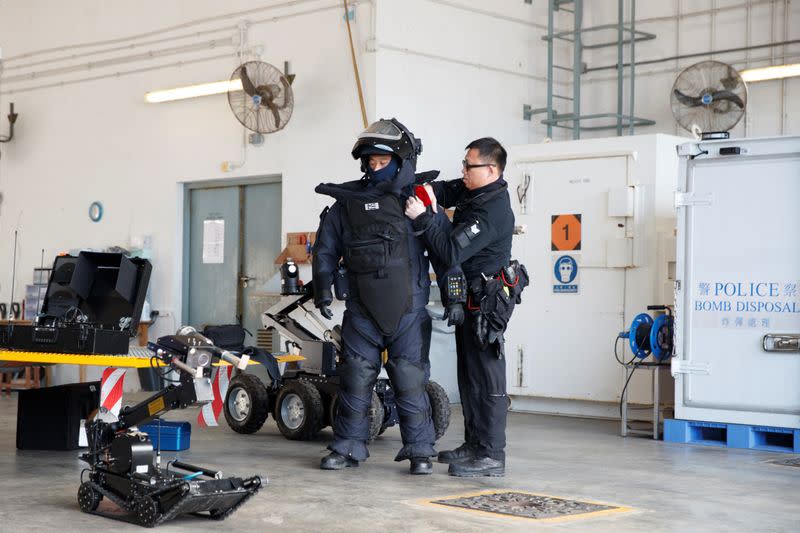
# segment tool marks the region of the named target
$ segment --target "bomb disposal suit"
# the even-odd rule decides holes
[[[429,400],[425,387],[429,374],[428,354],[431,332],[431,320],[425,308],[429,297],[429,264],[422,240],[414,235],[410,220],[404,214],[404,205],[415,185],[435,178],[438,172],[415,174],[417,156],[421,151],[421,143],[396,119],[377,121],[360,135],[352,151],[353,158],[362,160],[363,179],[341,184],[321,184],[314,190],[337,200],[323,211],[317,233],[312,265],[315,304],[327,318],[333,297],[331,286],[336,284],[337,296],[346,295],[346,309],[342,323],[343,359],[338,368],[341,389],[337,396],[337,410],[333,425],[335,441],[327,448],[351,460],[360,461],[368,457],[369,412],[374,385],[381,367],[381,352],[388,350],[386,369],[395,392],[403,446],[394,460],[431,457],[436,455],[434,448],[435,436]],[[372,171],[367,164],[369,154],[392,154],[391,162],[381,170]],[[450,224],[441,211],[434,218],[437,224]]]

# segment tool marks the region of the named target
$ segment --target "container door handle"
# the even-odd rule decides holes
[[[771,352],[796,352],[800,351],[800,335],[796,334],[768,334],[763,337],[762,344],[764,351]]]

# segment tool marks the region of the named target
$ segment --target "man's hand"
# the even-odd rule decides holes
[[[437,202],[435,194],[431,185],[429,184],[422,185],[426,191],[431,202],[431,207],[434,213],[438,212],[437,207]]]
[[[464,313],[463,304],[457,303],[449,306],[445,308],[444,318],[447,318],[447,326],[459,326],[463,324],[465,317]]]
[[[412,196],[407,199],[405,211],[405,215],[412,220],[416,219],[420,215],[426,211],[426,208],[422,201],[420,201],[416,196]]]
[[[329,320],[332,319],[333,315],[332,311],[329,308],[330,302],[324,302],[320,304],[317,307],[322,316]]]

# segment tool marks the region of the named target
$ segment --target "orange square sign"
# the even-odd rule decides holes
[[[581,214],[562,214],[560,215],[553,215],[551,219],[551,251],[576,251],[581,250]]]

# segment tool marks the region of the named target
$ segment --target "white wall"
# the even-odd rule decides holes
[[[358,169],[348,155],[355,135],[362,128],[341,4],[337,1],[265,2],[139,2],[134,10],[128,2],[89,0],[68,4],[47,0],[9,0],[0,4],[0,42],[4,57],[0,89],[0,111],[12,100],[20,114],[13,143],[1,146],[0,187],[6,199],[0,209],[0,250],[10,250],[14,229],[20,231],[17,294],[21,293],[44,247],[48,261],[56,252],[82,246],[128,245],[131,236],[153,235],[155,267],[152,283],[153,308],[179,311],[178,260],[181,246],[176,182],[281,173],[284,181],[283,232],[315,229],[318,212],[328,200],[310,192],[318,181],[353,179]],[[547,50],[540,38],[545,9],[512,0],[498,2],[414,0],[400,1],[357,2],[353,32],[370,121],[380,116],[397,116],[424,139],[426,148],[419,167],[443,169],[445,176],[457,177],[464,145],[475,137],[493,135],[509,145],[542,139],[544,127],[521,120],[523,103],[542,106],[544,68],[539,60]],[[280,67],[288,58],[296,75],[294,115],[286,129],[268,137],[263,148],[250,148],[246,167],[226,175],[218,169],[222,161],[239,159],[241,131],[222,95],[159,105],[144,104],[145,91],[226,78],[236,66],[236,24],[249,19],[249,46],[262,46],[262,59]],[[200,46],[216,38],[216,47],[47,76],[44,71],[188,45]],[[103,201],[106,215],[100,224],[91,223],[86,215],[90,201]],[[0,300],[10,298],[10,267],[0,271]],[[146,33],[138,38],[78,48],[71,46]],[[65,50],[16,59],[22,54],[70,46]],[[98,51],[129,45],[137,46],[104,54]],[[155,69],[181,60],[185,65]],[[124,31],[115,21],[126,19]],[[20,79],[21,75],[36,75],[36,79]],[[55,57],[58,61],[35,64]],[[256,22],[274,17],[274,22]]]
[[[466,144],[479,137],[493,136],[506,145],[537,141],[545,137],[545,128],[539,124],[523,121],[522,114],[523,104],[544,104],[546,64],[540,58],[546,58],[546,45],[540,38],[543,32],[542,21],[546,22],[546,5],[540,1],[535,7],[516,0],[485,2],[473,0],[457,1],[406,0],[402,2],[379,1],[377,28],[376,108],[378,115],[396,115],[422,137],[425,147],[419,168],[439,168],[447,179],[460,177],[460,163]]]
[[[128,246],[131,236],[152,235],[155,267],[151,285],[154,309],[180,311],[177,260],[182,250],[177,183],[181,181],[278,174],[283,175],[283,232],[314,230],[325,199],[311,192],[318,182],[352,177],[357,170],[348,154],[355,136],[362,128],[341,3],[332,1],[278,2],[159,2],[151,0],[136,3],[87,0],[72,4],[45,0],[11,0],[0,3],[0,42],[5,60],[0,87],[0,108],[5,115],[9,100],[14,102],[19,116],[13,142],[0,146],[0,190],[5,198],[0,209],[0,301],[9,301],[13,231],[19,230],[17,295],[21,294],[44,247],[46,263],[59,251],[80,247]],[[238,63],[235,46],[220,46],[207,50],[25,81],[4,80],[18,74],[132,54],[128,50],[18,69],[12,66],[65,55],[54,52],[17,61],[12,58],[36,50],[147,32],[196,19],[255,7],[294,4],[209,22],[127,41],[123,45],[163,39],[228,26],[211,37],[226,39],[237,36],[236,23],[246,18],[252,21],[275,17],[274,22],[254,23],[249,30],[249,44],[263,46],[262,59],[281,68],[287,59],[297,77],[294,84],[295,109],[286,129],[268,137],[263,147],[249,149],[247,165],[227,175],[220,170],[221,161],[240,159],[241,130],[223,95],[155,105],[143,103],[146,91],[228,78]],[[102,75],[221,54],[225,57],[186,65],[37,90],[23,89],[82,77]],[[369,34],[371,4],[361,1],[353,30],[358,44]],[[207,35],[140,46],[133,53],[205,41]],[[368,103],[372,107],[372,62],[365,58],[361,65]],[[106,211],[101,223],[92,223],[86,213],[93,200],[102,201]],[[80,54],[103,47],[67,51]],[[162,328],[172,330],[171,321],[163,321]],[[125,18],[124,31],[118,21]]]
[[[788,0],[684,0],[640,1],[636,3],[636,29],[657,35],[654,40],[636,43],[636,61],[642,61],[800,39],[800,3]],[[759,49],[732,53],[708,55],[636,67],[635,115],[657,121],[655,126],[637,128],[636,133],[666,133],[682,135],[687,134],[673,119],[670,107],[670,90],[676,78],[683,69],[698,62],[711,59],[731,64],[737,70],[778,64],[800,62],[800,43],[789,46]],[[800,133],[800,77],[785,80],[750,83],[746,115],[730,133],[734,137],[754,136],[796,135]],[[616,112],[616,70],[602,70],[584,74],[582,88],[584,113]],[[599,0],[586,3],[585,27],[617,22],[616,0]],[[616,47],[586,51],[585,60],[590,68],[616,64]],[[583,137],[609,136],[612,132],[586,132]],[[628,78],[625,78],[625,112],[628,110]],[[604,35],[609,41],[616,38],[615,31]],[[630,0],[626,0],[625,14],[629,13]]]

